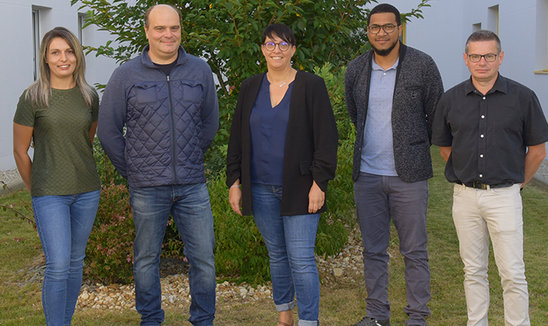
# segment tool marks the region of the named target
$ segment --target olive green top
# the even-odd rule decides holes
[[[31,177],[31,195],[36,196],[77,194],[97,190],[101,187],[94,160],[92,144],[89,138],[89,132],[92,122],[97,121],[98,113],[98,97],[95,92],[91,109],[86,103],[78,86],[68,90],[52,89],[49,107],[37,107],[25,98],[25,93],[20,97],[14,119],[16,123],[34,128],[33,133],[34,150]]]

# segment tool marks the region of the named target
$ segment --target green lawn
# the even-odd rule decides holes
[[[458,254],[458,243],[451,216],[452,186],[446,182],[443,176],[443,164],[435,148],[433,151],[435,176],[430,183],[430,204],[428,220],[432,298],[430,305],[432,313],[428,320],[430,325],[466,325],[466,309],[462,283],[463,279],[462,264]],[[39,259],[41,252],[39,240],[32,226],[6,211],[0,210],[0,320],[0,325],[44,325],[40,297],[40,282],[29,282],[25,271]],[[531,320],[533,325],[548,325],[548,266],[546,221],[548,216],[548,189],[544,186],[532,184],[523,191],[524,202],[526,275],[529,283]],[[354,282],[346,282],[328,286],[322,286],[320,315],[321,325],[349,325],[362,318],[365,310],[363,281],[359,279]],[[218,303],[216,325],[274,325],[277,319],[271,300],[263,300],[252,304],[232,306],[225,302]],[[405,305],[405,282],[403,278],[403,261],[397,250],[397,238],[393,238],[391,250],[393,256],[390,267],[390,298],[392,306],[392,325],[403,325],[406,317],[402,310]],[[73,325],[139,325],[139,315],[134,311],[111,311],[81,310],[76,312]],[[494,261],[491,257],[489,276],[491,287],[491,298],[490,325],[503,325],[502,292]],[[166,309],[166,325],[185,325],[189,310]],[[8,197],[0,198],[0,204],[13,203],[28,213],[28,192],[19,192]]]

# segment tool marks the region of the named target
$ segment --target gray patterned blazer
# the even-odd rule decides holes
[[[440,74],[434,61],[430,56],[416,49],[400,44],[400,53],[393,99],[392,116],[393,141],[396,172],[401,179],[406,182],[415,182],[428,179],[433,176],[430,152],[430,143],[433,115],[438,101],[443,92],[443,87]],[[345,92],[347,108],[351,119],[356,128],[356,139],[354,153],[353,179],[357,180],[359,174],[364,131],[368,105],[369,87],[371,75],[373,50],[370,50],[350,62],[347,68],[345,76]]]

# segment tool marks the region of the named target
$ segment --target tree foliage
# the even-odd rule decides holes
[[[368,11],[365,7],[370,7],[378,0],[188,0],[165,0],[160,3],[168,3],[180,8],[182,16],[182,43],[188,53],[204,58],[208,62],[220,85],[218,89],[219,97],[220,121],[219,131],[206,158],[206,172],[216,175],[224,168],[224,160],[233,110],[235,106],[240,83],[246,78],[266,70],[266,65],[260,49],[262,30],[271,23],[278,22],[288,24],[296,34],[297,50],[293,59],[293,66],[299,69],[310,71],[327,63],[336,71],[369,47],[366,32],[366,16]],[[121,63],[138,54],[147,43],[144,31],[144,12],[158,0],[71,0],[72,5],[79,5],[80,9],[87,12],[86,25],[96,25],[99,29],[110,33],[113,39],[98,47],[87,47],[88,52],[110,57]],[[421,18],[423,8],[429,6],[429,0],[415,0],[418,4],[411,12],[402,14],[402,19]]]
[[[220,83],[220,96],[228,96],[235,87],[236,91],[242,80],[266,69],[259,45],[262,32],[267,25],[276,22],[286,23],[294,30],[297,40],[297,51],[294,57],[294,66],[309,71],[328,62],[334,67],[343,66],[368,46],[365,27],[366,5],[377,0],[220,0],[216,1],[194,0],[166,0],[162,3],[169,3],[178,7],[182,14],[182,42],[187,52],[202,57],[208,62]],[[143,27],[143,12],[158,1],[152,0],[138,0],[129,2],[125,0],[71,0],[71,4],[80,4],[80,9],[87,9],[88,14],[86,24],[92,24],[114,35],[115,42],[110,41],[103,45],[88,50],[114,58],[117,62],[123,62],[138,53],[147,43]],[[428,0],[418,0],[418,6],[410,12],[402,15],[405,21],[411,17],[422,17],[422,7],[428,6]]]
[[[264,245],[251,219],[235,217],[228,205],[223,173],[232,113],[236,103],[239,86],[243,79],[267,70],[260,48],[261,35],[266,26],[275,22],[285,23],[294,30],[297,41],[297,50],[293,59],[294,68],[314,72],[324,78],[337,119],[340,146],[337,175],[328,194],[329,212],[323,215],[319,226],[316,249],[319,254],[332,255],[342,248],[347,238],[345,226],[350,223],[347,219],[352,205],[352,167],[353,133],[344,102],[344,65],[369,47],[365,28],[367,11],[364,7],[377,0],[190,0],[165,0],[162,2],[176,5],[182,12],[182,43],[188,53],[204,58],[209,64],[220,83],[219,92],[220,124],[218,133],[206,157],[206,164],[212,208],[215,219],[216,249],[216,265],[220,274],[227,279],[259,283],[268,278],[267,258]],[[147,43],[144,31],[143,13],[157,0],[70,0],[73,5],[80,4],[80,9],[87,11],[86,25],[96,25],[99,29],[110,33],[114,38],[100,46],[86,48],[90,52],[110,57],[121,63],[138,54]],[[106,211],[99,213],[107,218],[96,223],[96,232],[100,232],[101,237],[97,236],[97,250],[108,248],[111,256],[127,265],[129,255],[122,259],[115,255],[118,251],[123,252],[132,239],[128,232],[117,239],[111,238],[110,226],[127,227],[121,213]],[[123,184],[102,154],[97,160],[105,164],[100,170],[102,176]],[[429,0],[415,0],[419,4],[410,12],[402,15],[403,20],[422,17],[422,8],[429,5]],[[169,249],[176,253],[181,251],[182,246],[175,231],[166,235]],[[100,267],[115,262],[115,259],[91,266],[99,270],[87,275],[106,275],[111,271]]]

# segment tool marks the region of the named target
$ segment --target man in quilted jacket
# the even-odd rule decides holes
[[[211,69],[203,60],[186,53],[181,44],[181,14],[175,7],[160,4],[150,7],[145,14],[145,31],[148,42],[141,55],[128,61],[115,70],[106,87],[100,107],[98,135],[105,151],[120,174],[128,180],[136,234],[134,245],[134,271],[136,308],[142,317],[141,325],[160,325],[164,320],[164,312],[161,307],[161,287],[159,273],[159,260],[168,217],[172,215],[185,246],[185,254],[189,262],[189,276],[191,300],[189,321],[194,325],[213,325],[215,309],[215,281],[213,220],[203,167],[204,154],[214,137],[218,128],[218,104]]]

